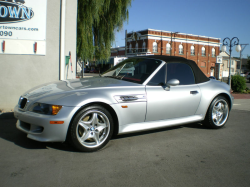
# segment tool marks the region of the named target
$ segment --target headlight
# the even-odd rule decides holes
[[[59,114],[57,113],[61,110],[62,106],[58,105],[52,105],[40,103],[35,103],[29,110],[29,111],[42,114],[50,115],[54,115]]]

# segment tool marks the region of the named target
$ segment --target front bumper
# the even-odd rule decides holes
[[[16,125],[17,128],[22,131],[26,133],[27,133],[27,137],[34,140],[42,142],[64,142],[66,139],[68,128],[71,120],[76,111],[80,108],[78,107],[63,107],[58,114],[54,116],[50,115],[45,115],[32,112],[28,111],[21,111],[19,110],[19,106],[17,105],[14,110],[14,116],[18,119]],[[50,124],[50,121],[64,121],[64,123],[62,124]]]

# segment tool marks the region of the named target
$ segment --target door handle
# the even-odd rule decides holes
[[[194,90],[196,91],[190,91],[190,94],[198,94],[198,91]]]

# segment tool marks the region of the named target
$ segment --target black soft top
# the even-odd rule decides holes
[[[174,63],[178,62],[179,63],[183,63],[187,64],[192,68],[195,78],[195,80],[196,84],[206,82],[210,80],[200,69],[194,61],[186,59],[187,58],[172,56],[154,55],[150,55],[148,56],[143,56],[131,57],[134,58],[149,58],[158,59],[166,62],[167,63]]]

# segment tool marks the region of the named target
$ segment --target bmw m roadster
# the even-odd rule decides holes
[[[17,119],[16,127],[20,130],[26,133],[28,138],[43,142],[63,142],[67,140],[76,148],[81,151],[88,152],[96,151],[104,147],[109,141],[113,134],[121,134],[172,126],[181,125],[196,122],[200,122],[210,128],[218,129],[224,126],[228,119],[230,111],[233,105],[233,98],[230,93],[230,87],[226,84],[219,81],[207,78],[199,68],[195,62],[181,57],[157,56],[140,56],[129,58],[113,67],[98,77],[59,81],[39,86],[28,91],[21,96],[14,110],[14,114]]]

